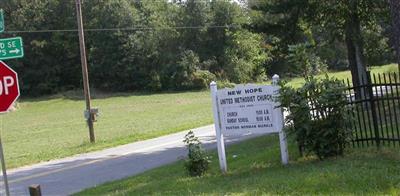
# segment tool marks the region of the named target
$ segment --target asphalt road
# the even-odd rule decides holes
[[[8,178],[10,186],[11,195],[29,195],[28,187],[33,184],[40,184],[43,196],[54,195],[69,195],[76,192],[108,182],[139,174],[148,170],[177,161],[186,157],[187,151],[183,141],[184,136],[188,131],[178,133],[149,140],[132,143],[117,147],[104,150],[75,156],[11,170],[8,171]],[[193,130],[207,149],[211,149],[216,148],[214,125],[193,129]],[[262,135],[258,133],[243,132],[235,136],[225,136],[226,145]],[[0,195],[4,195],[3,180],[1,176]]]

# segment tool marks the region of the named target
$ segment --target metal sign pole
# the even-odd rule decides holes
[[[6,196],[10,196],[10,194],[8,182],[6,170],[5,160],[4,156],[2,143],[1,136],[1,132],[3,129],[3,118],[1,115],[1,122],[0,139],[0,156],[2,168],[3,178],[4,184],[5,186]]]
[[[3,45],[8,47],[5,54],[0,56],[0,66],[2,66],[4,71],[1,75],[8,73],[7,78],[13,80],[14,76],[16,81],[10,82],[10,86],[3,84],[6,93],[0,93],[2,100],[4,95],[4,94],[12,97],[11,101],[8,106],[4,107],[0,113],[0,157],[1,161],[3,178],[6,196],[10,196],[9,184],[7,176],[5,160],[3,147],[2,142],[3,121],[3,117],[1,113],[6,112],[10,106],[19,96],[19,91],[18,78],[17,73],[10,68],[3,62],[1,60],[2,59],[19,58],[24,56],[23,46],[22,42],[22,38],[16,37],[17,38],[2,39],[1,41]],[[4,13],[2,9],[0,9],[0,33],[4,31],[5,27],[4,23]],[[13,93],[9,94],[8,91],[10,87]],[[13,89],[13,86],[16,86],[16,89]],[[0,84],[0,88],[4,88],[1,86]],[[2,104],[8,104],[3,102]],[[3,80],[6,81],[6,79]],[[3,77],[5,76],[0,76]]]

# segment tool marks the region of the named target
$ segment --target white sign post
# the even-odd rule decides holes
[[[248,131],[254,133],[279,133],[281,154],[283,164],[288,164],[288,154],[286,136],[283,130],[284,123],[282,110],[279,106],[280,104],[275,99],[279,93],[280,88],[277,84],[279,76],[275,75],[273,85],[255,85],[251,84],[247,85],[238,85],[232,89],[224,89],[218,90],[215,81],[210,84],[212,97],[214,118],[216,133],[220,166],[222,171],[226,172],[227,170],[224,141],[224,135],[234,135],[240,131]]]
[[[217,86],[216,82],[212,82],[210,85],[212,101],[214,118],[215,127],[216,133],[217,143],[218,155],[219,159],[220,167],[223,173],[227,173],[227,167],[225,151],[224,139],[223,135],[221,131],[221,127],[219,113],[217,103],[218,103],[217,90]]]

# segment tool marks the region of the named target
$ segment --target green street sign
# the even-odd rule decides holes
[[[23,57],[24,55],[22,39],[21,37],[13,37],[15,38],[0,39],[0,60],[10,59],[19,58]]]
[[[4,26],[4,17],[3,10],[0,9],[0,33],[4,31],[5,27]]]

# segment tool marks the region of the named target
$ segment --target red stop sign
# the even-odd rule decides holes
[[[20,94],[19,90],[18,79],[17,73],[5,64],[4,62],[0,61],[0,113],[4,113],[7,112],[16,99],[18,98]]]

